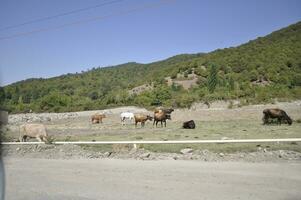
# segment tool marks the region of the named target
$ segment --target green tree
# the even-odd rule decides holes
[[[5,92],[3,88],[4,87],[0,87],[0,105],[2,105],[4,103],[5,99]]]
[[[18,105],[17,106],[19,111],[24,111],[24,105],[22,96],[19,96],[18,103]]]
[[[217,78],[218,71],[217,67],[215,65],[211,65],[210,72],[208,78],[207,87],[210,93],[213,93],[215,91],[218,81],[218,76]]]

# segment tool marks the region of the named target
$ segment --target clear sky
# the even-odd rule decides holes
[[[132,61],[146,63],[164,59],[168,57],[183,53],[209,52],[216,49],[239,45],[246,42],[297,22],[301,20],[301,0],[295,0],[187,0],[164,1],[156,0],[124,0],[120,1],[104,0],[0,0],[0,64],[1,86],[29,78],[51,77],[67,73],[74,73],[100,66],[114,65]],[[111,2],[104,6],[56,18],[9,29],[3,29],[6,27],[45,17],[102,4],[107,2]],[[105,18],[59,29],[53,28],[61,25],[91,18],[109,16]],[[21,33],[25,33],[45,28],[49,31],[25,35],[8,39],[2,38]],[[127,12],[135,8],[136,12]],[[154,5],[152,8],[144,6]]]

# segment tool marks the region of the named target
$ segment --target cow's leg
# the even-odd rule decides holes
[[[135,121],[135,127],[137,127],[137,123],[139,122]]]
[[[26,142],[26,140],[27,136],[25,135],[21,136],[20,136],[19,140],[21,141],[19,142]]]
[[[278,124],[281,125],[281,119],[282,121],[281,117],[278,117]]]
[[[141,127],[144,127],[145,123],[146,122],[141,122]]]
[[[37,136],[36,138],[39,142],[43,142],[42,138],[40,137],[42,136]]]
[[[47,137],[46,136],[42,136],[42,141],[47,142]]]
[[[153,123],[153,127],[154,127],[156,120],[154,119]]]
[[[156,124],[156,128],[159,121],[157,119]]]
[[[163,127],[163,120],[159,121],[161,122],[161,127]]]

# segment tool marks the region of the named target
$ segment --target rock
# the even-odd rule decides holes
[[[148,152],[143,154],[139,157],[142,158],[149,158],[150,157],[150,153]]]
[[[207,155],[209,152],[209,150],[205,149],[206,150],[202,150],[201,149],[200,154]]]
[[[223,153],[219,153],[219,156],[222,157],[226,154]]]
[[[112,153],[113,152],[106,152],[103,154],[105,157],[109,157]]]
[[[184,148],[186,149],[182,149],[180,152],[183,154],[186,154],[194,152],[193,151],[193,149],[189,148]]]
[[[230,138],[227,137],[222,137],[221,140],[226,140]]]
[[[17,151],[21,150],[20,149],[19,146],[16,150]]]

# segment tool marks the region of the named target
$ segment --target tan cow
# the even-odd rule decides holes
[[[141,122],[141,127],[144,127],[146,121],[148,120],[152,121],[153,119],[154,118],[148,115],[142,114],[134,114],[135,124],[136,128],[137,127],[137,123],[140,122]]]
[[[103,118],[106,118],[105,114],[95,114],[91,116],[92,125],[93,124],[102,122],[100,123],[104,123],[102,121]]]
[[[19,138],[20,142],[26,142],[27,137],[31,138],[35,138],[40,142],[45,141],[43,142],[47,142],[48,136],[46,131],[46,127],[42,124],[25,124],[20,126],[20,136]]]

